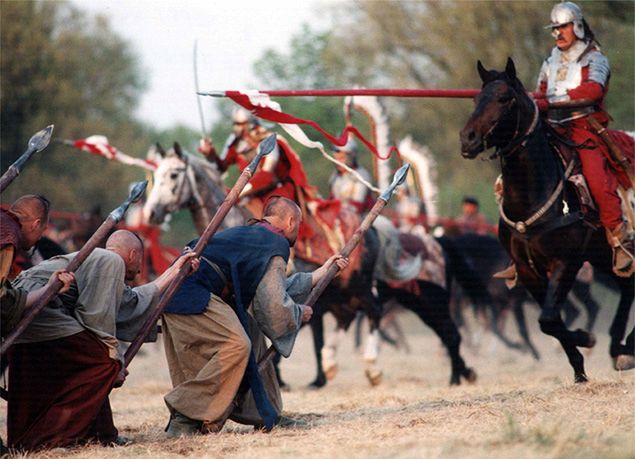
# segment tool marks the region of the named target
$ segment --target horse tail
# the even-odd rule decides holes
[[[476,304],[491,304],[493,301],[485,283],[481,279],[476,270],[467,260],[467,259],[452,239],[447,237],[441,237],[437,239],[443,249],[446,262],[446,269],[447,289],[450,290],[452,280],[455,279],[472,301]]]

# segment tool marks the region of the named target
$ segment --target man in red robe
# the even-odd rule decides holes
[[[241,197],[248,198],[249,202],[247,206],[255,217],[260,218],[266,201],[272,196],[280,196],[288,198],[296,202],[303,208],[303,204],[308,196],[313,196],[314,190],[308,182],[299,157],[282,137],[278,136],[276,148],[270,153],[264,157],[250,181],[241,193]],[[270,135],[269,131],[259,124],[258,119],[242,108],[235,110],[232,116],[232,132],[219,156],[211,140],[207,137],[202,139],[199,150],[209,161],[217,164],[221,172],[225,172],[232,164],[237,164],[241,172],[247,167],[256,154],[259,143]]]

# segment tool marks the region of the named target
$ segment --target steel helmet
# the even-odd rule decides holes
[[[345,154],[346,160],[346,164],[350,167],[358,167],[357,158],[358,148],[357,143],[351,136],[348,140],[344,146],[333,145],[333,151],[336,153]]]
[[[232,115],[232,122],[235,124],[245,124],[249,123],[251,127],[258,126],[259,124],[258,118],[257,118],[251,113],[242,107],[238,107],[233,110]]]
[[[579,6],[572,2],[562,2],[555,5],[552,10],[550,15],[551,23],[544,28],[555,28],[569,23],[573,23],[573,29],[576,37],[581,40],[585,38],[585,31],[583,14]]]

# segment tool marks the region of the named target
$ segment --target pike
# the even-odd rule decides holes
[[[33,135],[29,140],[27,149],[7,170],[0,178],[0,192],[4,191],[21,172],[26,162],[28,162],[33,154],[42,150],[48,146],[55,125],[50,125]]]
[[[199,257],[211,238],[217,231],[226,215],[239,198],[239,194],[244,188],[252,176],[262,158],[273,150],[277,142],[276,134],[272,134],[259,144],[258,152],[249,165],[245,168],[208,224],[192,251]],[[145,338],[155,325],[159,317],[191,271],[191,263],[185,263],[170,284],[159,302],[146,321],[137,335],[128,348],[124,356],[124,369],[128,366],[140,348]]]
[[[67,272],[75,272],[92,252],[96,248],[100,245],[110,232],[122,219],[131,203],[139,200],[145,191],[148,183],[146,180],[141,182],[137,182],[132,188],[126,201],[111,212],[107,218],[78,252],[76,256],[71,260],[66,269]],[[0,347],[0,355],[3,355],[37,315],[55,296],[61,287],[63,283],[56,278],[55,282],[48,287],[36,302],[25,314],[20,320],[13,331],[9,334]]]
[[[339,253],[342,257],[348,257],[359,243],[364,235],[389,201],[397,186],[404,182],[410,168],[410,164],[404,164],[394,175],[392,183],[381,193],[374,205],[355,232]],[[310,293],[304,304],[312,307],[331,281],[335,278],[339,271],[337,264],[333,263],[329,268],[324,276],[315,286]],[[273,358],[276,351],[272,344],[265,352],[258,364],[258,368],[261,372]]]

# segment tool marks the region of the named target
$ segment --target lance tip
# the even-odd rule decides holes
[[[202,96],[219,97],[226,97],[226,95],[225,91],[197,91],[197,94]]]

